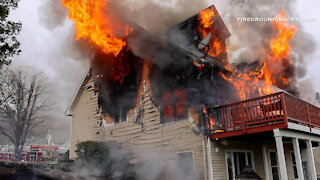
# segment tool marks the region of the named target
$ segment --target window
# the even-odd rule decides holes
[[[277,158],[277,155],[275,151],[270,151],[269,153],[270,159],[270,163],[272,178],[274,180],[278,180],[280,179],[279,174],[279,170]]]
[[[227,151],[226,154],[226,160],[228,171],[228,179],[230,180],[234,180],[236,176],[240,174],[245,167],[248,166],[253,168],[253,162],[252,153],[247,151],[240,151],[242,152],[234,151]]]
[[[161,119],[162,123],[164,123],[181,120],[187,118],[187,98],[186,89],[184,88],[178,88],[171,91],[167,91],[162,94],[162,102],[161,115]]]
[[[193,173],[194,168],[193,165],[193,153],[191,152],[185,152],[181,153],[178,153],[177,156],[177,168],[178,172],[183,172],[183,174],[188,175],[192,175]]]
[[[302,165],[304,177],[305,180],[309,180],[310,178],[309,177],[308,162],[306,161],[302,161]]]
[[[30,152],[30,162],[37,162],[37,152]]]
[[[305,180],[309,180],[309,176],[308,165],[307,161],[302,161],[302,165],[304,178]],[[296,164],[294,152],[291,152],[292,166],[293,166],[294,178],[297,179],[298,179],[297,165]]]
[[[294,153],[292,152],[291,151],[291,156],[293,171],[295,180],[296,179],[298,179],[298,175],[296,162]]]

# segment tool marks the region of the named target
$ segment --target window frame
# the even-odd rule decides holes
[[[268,168],[270,169],[271,180],[273,180],[272,171],[271,161],[271,157],[270,153],[273,152],[276,154],[277,167],[278,171],[278,176],[280,180],[280,173],[279,164],[277,151],[274,149],[269,149],[268,152],[268,157],[269,163],[267,164],[269,164]]]
[[[167,103],[161,102],[160,107],[160,124],[166,124],[175,122],[182,121],[186,119],[189,119],[189,115],[188,100],[188,95],[187,88],[179,87],[178,88],[174,88],[161,93],[163,94],[161,94],[162,97],[164,93],[171,93],[171,97],[170,101],[167,101],[171,103]],[[178,117],[177,109],[177,104],[178,100],[181,100],[181,98],[178,98],[177,93],[178,91],[176,90],[183,90],[183,91],[185,94],[185,107],[186,113],[185,117],[179,118]],[[163,111],[166,106],[169,106],[167,105],[172,106],[172,120],[169,120],[169,121],[165,118],[164,117]],[[161,101],[163,101],[162,99]]]
[[[247,153],[250,153],[251,155],[251,160],[252,168],[255,172],[255,165],[254,156],[254,152],[251,150],[235,149],[226,149],[225,152],[226,172],[227,170],[227,179],[229,179],[228,167],[227,154],[227,153],[231,153],[232,154],[231,156],[232,170],[234,179],[233,177],[234,180],[235,180],[235,166],[234,157],[234,153],[245,153],[246,163],[246,164],[250,164],[248,162],[248,158]]]
[[[187,150],[185,151],[180,151],[176,152],[176,169],[178,166],[178,154],[189,153],[191,153],[192,157],[192,169],[194,173],[195,171],[195,166],[194,151],[192,150]]]
[[[294,151],[290,151],[290,154],[291,158],[290,156],[292,170],[293,172],[293,176],[295,180],[298,180],[298,177],[296,179],[294,172],[294,165],[295,167],[297,172],[297,167],[296,158],[295,160],[295,164],[293,164],[293,158],[295,158],[295,156]],[[296,175],[298,176],[298,174]]]

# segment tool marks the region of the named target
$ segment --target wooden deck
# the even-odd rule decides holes
[[[228,137],[247,134],[269,131],[276,128],[283,129],[287,128],[289,122],[295,123],[312,128],[320,128],[320,108],[299,99],[293,96],[283,92],[272,94],[227,105],[206,109],[204,112],[205,131],[210,135],[212,139]]]

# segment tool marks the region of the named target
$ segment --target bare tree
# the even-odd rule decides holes
[[[25,145],[25,141],[31,130],[40,124],[44,120],[40,117],[45,111],[49,110],[50,106],[48,103],[48,100],[50,95],[48,85],[45,79],[41,73],[29,73],[25,70],[20,69],[16,70],[7,70],[0,74],[1,78],[0,79],[1,83],[0,88],[0,133],[9,138],[9,139],[14,146],[15,161],[21,160],[21,154]]]

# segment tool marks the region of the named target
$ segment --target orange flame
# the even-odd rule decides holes
[[[206,9],[200,12],[200,22],[201,20],[200,24],[201,24],[203,28],[210,28],[212,25],[214,21],[213,17],[215,16],[214,10],[211,8],[207,8],[209,9]]]
[[[291,47],[288,43],[290,39],[292,39],[294,35],[297,30],[297,26],[294,26],[285,21],[280,22],[278,21],[274,21],[272,24],[274,28],[278,30],[278,34],[276,38],[274,39],[270,39],[270,43],[271,53],[272,57],[279,60],[288,58],[290,52],[292,48]],[[285,18],[286,16],[286,14],[282,11],[279,12],[279,17],[281,18]]]
[[[216,15],[218,15],[213,6],[200,12],[198,19],[199,21],[198,31],[201,33],[203,39],[209,32],[211,32],[214,38],[211,39],[209,43],[210,49],[208,53],[210,55],[214,57],[222,56],[226,56],[226,48],[225,43],[223,38],[220,38],[220,37],[218,33],[219,32],[218,27],[220,26],[214,26],[215,18]],[[221,60],[227,62],[226,58]]]
[[[205,115],[206,119],[210,120],[207,122],[209,123],[208,126],[209,130],[214,130],[213,134],[214,133],[217,133],[224,132],[224,130],[219,128],[222,128],[222,124],[218,125],[218,123],[217,123],[215,118],[211,115],[209,114],[205,108],[203,108],[203,114]]]
[[[277,29],[278,33],[276,38],[270,40],[270,52],[269,57],[266,63],[266,66],[264,70],[264,79],[269,82],[281,88],[284,88],[290,84],[290,78],[286,77],[285,72],[288,68],[290,64],[292,64],[291,60],[289,56],[292,49],[289,44],[289,40],[293,38],[294,35],[297,30],[297,26],[292,25],[285,21],[274,21],[272,24],[275,29]],[[285,18],[286,16],[284,12],[280,10],[279,15],[280,18]]]
[[[89,2],[84,1],[86,0],[62,0],[62,4],[69,9],[69,19],[74,20],[74,24],[76,31],[76,40],[82,38],[87,40],[101,48],[103,52],[108,54],[111,53],[115,56],[118,55],[122,48],[126,45],[126,41],[120,38],[125,36],[128,34],[129,28],[121,19],[113,16],[106,15],[106,13],[112,13],[111,9],[108,6],[108,0],[96,0]]]
[[[297,30],[297,26],[292,25],[285,21],[273,21],[272,24],[274,28],[278,33],[276,37],[270,39],[270,51],[267,55],[267,59],[263,61],[261,68],[258,68],[253,71],[248,70],[244,72],[240,72],[234,71],[231,77],[227,77],[225,74],[220,73],[223,78],[232,84],[238,92],[240,99],[243,100],[250,98],[249,96],[257,92],[260,96],[270,94],[276,92],[271,86],[276,86],[280,88],[284,89],[290,85],[290,80],[287,76],[285,72],[289,67],[290,63],[290,53],[292,49],[289,44],[289,40],[293,38],[294,35]],[[284,12],[280,11],[278,16],[281,18],[285,18],[286,16]],[[263,82],[260,81],[263,80]]]

